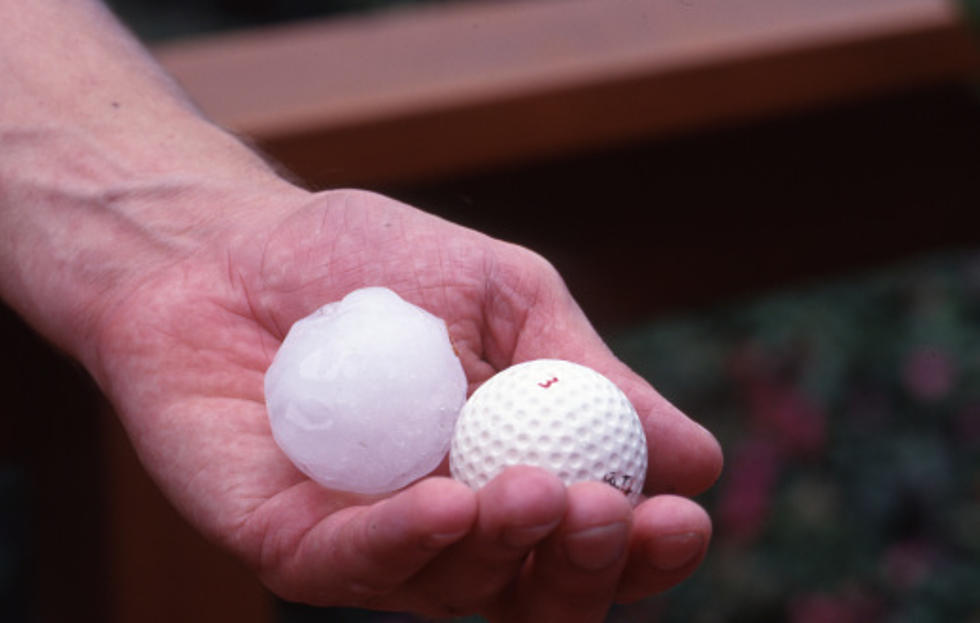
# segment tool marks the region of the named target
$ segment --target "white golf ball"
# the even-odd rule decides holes
[[[515,365],[495,375],[475,391],[463,407],[456,423],[450,449],[450,467],[453,477],[474,489],[479,489],[510,465],[532,465],[546,469],[557,475],[566,485],[585,480],[604,481],[618,488],[635,504],[642,492],[647,466],[647,444],[643,428],[635,409],[622,391],[608,379],[590,368],[564,360],[542,359]]]

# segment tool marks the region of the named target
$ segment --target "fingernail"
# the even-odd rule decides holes
[[[623,522],[616,523],[590,528],[568,535],[564,540],[564,549],[567,557],[571,563],[587,571],[597,571],[611,565],[624,555],[627,539],[627,525]]]
[[[531,526],[515,526],[505,529],[502,533],[500,538],[503,543],[508,546],[518,548],[522,548],[527,547],[540,541],[556,528],[558,520],[547,524]]]
[[[651,541],[647,547],[647,552],[651,565],[662,571],[676,571],[688,565],[701,554],[704,547],[704,539],[699,533],[691,532],[663,536]]]

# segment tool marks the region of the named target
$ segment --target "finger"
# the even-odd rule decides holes
[[[545,286],[524,320],[521,336],[512,353],[513,362],[539,358],[561,358],[586,365],[606,376],[624,391],[636,409],[644,426],[648,442],[648,468],[646,490],[656,493],[676,493],[695,496],[709,487],[717,480],[722,468],[721,446],[710,432],[689,418],[662,396],[648,383],[615,357],[555,274],[550,286]]]
[[[501,620],[528,621],[598,622],[603,619],[612,601],[625,560],[631,524],[631,509],[625,497],[613,488],[601,483],[583,482],[568,487],[568,507],[560,527],[535,550],[518,585],[513,603],[517,609]]]
[[[723,465],[723,456],[721,447],[717,440],[707,429],[688,417],[662,396],[647,382],[619,361],[611,361],[604,373],[626,393],[636,409],[643,424],[648,446],[648,469],[645,489],[652,493],[673,493],[690,496],[697,495],[713,485],[720,475]]]
[[[415,581],[419,594],[431,596],[429,601],[442,605],[433,612],[446,617],[486,610],[494,600],[510,586],[532,548],[556,529],[565,513],[566,505],[566,491],[560,480],[544,470],[525,466],[517,466],[506,470],[477,492],[478,515],[473,528],[462,540],[446,550],[423,571]]]
[[[321,605],[332,605],[337,603],[399,607],[399,587],[448,547],[466,536],[475,521],[477,509],[475,494],[467,487],[448,478],[428,478],[393,496],[371,505],[344,509],[327,517],[307,532],[281,564],[271,587],[284,593],[283,597]]]
[[[618,601],[633,601],[665,590],[679,583],[693,572],[704,558],[712,534],[711,521],[707,514],[700,506],[685,498],[669,495],[663,495],[649,499],[634,510],[633,529],[629,549],[629,559],[623,573],[616,597]]]

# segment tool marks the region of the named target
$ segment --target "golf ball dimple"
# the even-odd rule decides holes
[[[603,481],[618,488],[635,504],[642,492],[647,466],[647,444],[642,424],[630,401],[614,383],[588,367],[558,359],[541,359],[515,365],[495,375],[475,391],[463,407],[457,420],[450,449],[450,467],[453,477],[474,489],[479,489],[510,465],[532,465],[552,471],[568,485],[585,480]]]

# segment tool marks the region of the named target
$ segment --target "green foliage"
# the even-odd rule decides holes
[[[743,306],[658,322],[617,337],[613,348],[678,406],[716,432],[726,449],[727,469],[716,488],[702,499],[717,524],[715,542],[706,562],[690,581],[645,605],[663,621],[857,621],[861,620],[918,621],[978,620],[980,596],[977,592],[980,510],[980,255],[962,254],[913,263],[889,271],[806,290],[781,294]],[[634,610],[623,621],[649,620]]]

